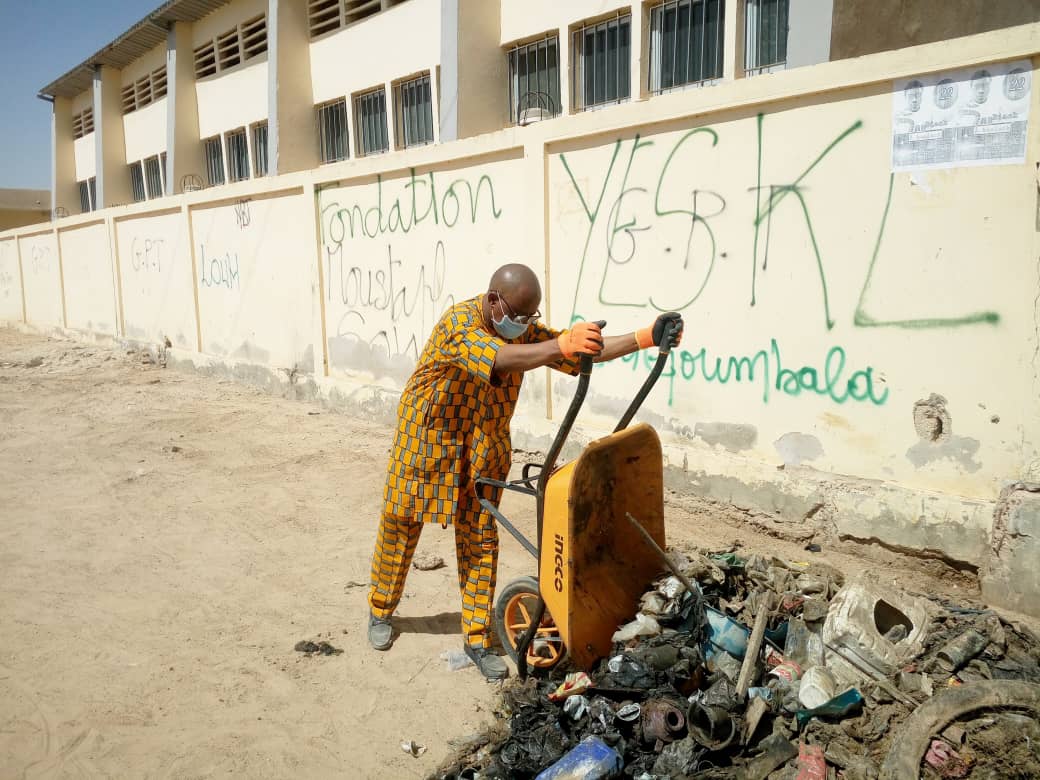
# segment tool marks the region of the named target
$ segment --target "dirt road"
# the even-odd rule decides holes
[[[449,565],[433,572],[412,571],[397,623],[402,633],[391,652],[378,654],[365,643],[365,587],[391,433],[390,429],[223,381],[144,363],[138,354],[0,329],[0,777],[98,776],[180,778],[226,775],[257,777],[422,777],[448,753],[447,740],[473,732],[487,720],[494,690],[471,668],[450,673],[439,655],[461,647],[452,532],[427,529],[418,549],[443,556]],[[796,545],[750,531],[735,513],[687,502],[667,509],[669,541],[717,547],[737,539],[746,549],[797,559],[812,555]],[[876,567],[879,576],[963,598],[975,596],[970,579],[924,570],[912,560],[870,561],[857,552],[825,551],[820,557],[846,571]],[[505,534],[499,581],[532,571],[533,560]],[[304,639],[327,640],[344,653],[310,658],[293,650]],[[507,499],[506,512],[531,527],[534,507]],[[416,759],[400,749],[402,739],[430,747]]]

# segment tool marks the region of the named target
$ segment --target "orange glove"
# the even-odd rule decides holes
[[[670,349],[680,345],[683,329],[683,321],[681,315],[675,312],[667,312],[660,315],[651,326],[636,331],[635,336],[638,348],[644,349],[660,345],[660,341],[663,337],[667,326],[677,323],[678,327],[672,334],[669,345]]]
[[[593,322],[578,322],[572,328],[561,333],[558,339],[559,346],[564,357],[569,359],[579,355],[597,355],[603,350],[603,341],[600,326]]]

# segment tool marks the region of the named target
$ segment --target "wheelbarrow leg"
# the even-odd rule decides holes
[[[534,612],[531,617],[531,622],[517,644],[517,671],[521,680],[525,680],[527,676],[527,651],[544,617],[546,606],[544,599],[539,594]]]

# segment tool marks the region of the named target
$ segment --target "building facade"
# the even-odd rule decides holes
[[[57,214],[53,222],[0,232],[0,320],[101,338],[170,345],[169,358],[289,393],[315,396],[369,418],[393,419],[396,398],[433,324],[448,305],[480,290],[497,264],[527,262],[543,279],[545,319],[556,328],[580,319],[605,319],[610,333],[642,327],[659,310],[681,310],[687,334],[641,414],[662,434],[669,486],[771,515],[780,523],[945,559],[980,573],[991,601],[1035,613],[1040,597],[1040,337],[1038,196],[1040,16],[1034,3],[950,2],[932,30],[914,9],[936,4],[904,1],[885,27],[855,0],[608,2],[604,0],[407,0],[172,2],[44,91],[54,99]],[[633,357],[597,368],[576,436],[590,438],[610,430],[648,368]],[[526,450],[543,450],[574,387],[549,373],[528,377],[513,427],[513,442]]]

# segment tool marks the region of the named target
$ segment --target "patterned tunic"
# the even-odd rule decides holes
[[[561,333],[536,322],[519,338],[508,342],[484,329],[482,317],[483,295],[453,305],[435,326],[412,375],[402,393],[398,409],[398,423],[384,494],[384,515],[439,523],[445,527],[456,518],[462,493],[473,490],[473,479],[478,476],[502,480],[507,477],[511,462],[510,424],[522,381],[523,373],[511,373],[501,378],[492,374],[497,352],[503,344],[537,343],[555,338]],[[550,367],[574,375],[578,374],[578,360],[560,359]]]

